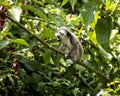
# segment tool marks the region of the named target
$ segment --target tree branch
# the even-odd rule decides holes
[[[14,20],[8,16],[5,16],[14,23],[18,25],[19,27],[23,29],[29,34],[36,38],[37,40],[50,49],[59,53],[63,55],[64,55],[64,52],[61,51],[51,46],[45,42],[33,33],[22,25],[22,24]],[[81,63],[83,62],[78,61],[75,63],[77,63],[89,70],[90,70],[98,75],[102,77],[109,82],[112,81],[110,79],[106,77],[106,76],[95,69],[88,65]]]
[[[92,67],[81,62],[82,61],[80,61],[75,62],[79,64],[87,69],[88,69],[93,72],[97,74],[102,77],[109,82],[112,81],[103,74],[98,71]]]
[[[26,32],[34,37],[44,45],[50,49],[55,51],[61,54],[63,54],[65,53],[51,46],[45,42],[33,33],[22,25],[22,24],[14,20],[8,16],[6,16],[7,18],[16,24],[21,28],[25,30]]]

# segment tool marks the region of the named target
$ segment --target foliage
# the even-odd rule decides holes
[[[0,3],[0,95],[5,96],[84,96],[88,95],[93,96],[97,95],[102,94],[102,96],[108,96],[108,94],[115,96],[120,94],[120,0],[27,0],[29,1],[21,0],[2,0]],[[59,50],[60,42],[57,42],[55,35],[56,28],[61,26],[65,26],[77,35],[82,42],[84,53],[81,62],[73,62],[69,59],[65,61],[62,57],[64,53]]]

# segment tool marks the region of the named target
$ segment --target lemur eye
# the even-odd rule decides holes
[[[58,31],[59,35],[63,35],[63,34],[60,30],[59,33]]]
[[[60,31],[61,36],[62,35],[65,35],[65,32],[64,31]]]
[[[61,35],[64,35],[64,33],[61,33]]]

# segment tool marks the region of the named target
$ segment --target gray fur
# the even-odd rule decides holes
[[[60,48],[60,49],[64,50],[65,48],[67,51],[64,57],[64,59],[68,59],[70,56],[74,62],[75,61],[81,60],[82,54],[83,54],[83,50],[82,45],[77,37],[78,36],[76,36],[65,27],[61,27],[57,29],[56,35],[61,42],[62,44]]]

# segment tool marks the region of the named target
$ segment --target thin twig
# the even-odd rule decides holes
[[[88,85],[90,84],[86,82],[88,81],[86,81],[81,77],[79,75],[79,79],[81,79],[88,88],[93,92],[94,92],[94,88],[93,90],[92,86]]]
[[[28,19],[37,20],[44,22],[47,22],[45,20],[38,18],[30,16],[27,16],[25,15],[20,17],[24,18],[23,17]],[[49,24],[56,25],[56,24],[52,22],[49,20]]]

